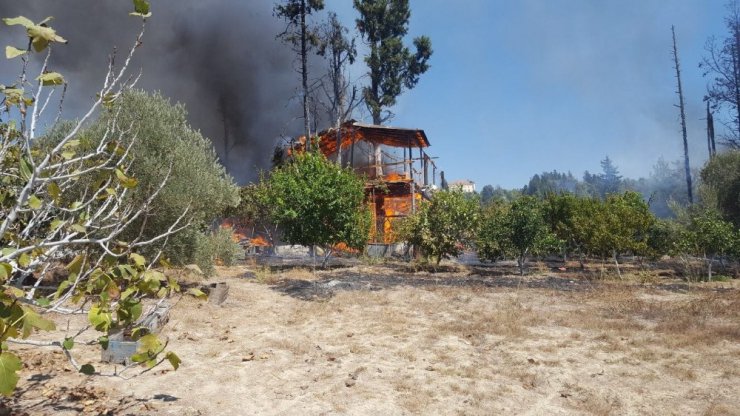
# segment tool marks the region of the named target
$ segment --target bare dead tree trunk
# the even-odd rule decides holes
[[[218,104],[218,111],[221,113],[224,133],[223,138],[223,156],[221,161],[224,167],[228,168],[230,148],[229,140],[228,121],[227,123],[226,108],[225,99],[220,96]]]
[[[740,27],[737,26],[738,22],[737,9],[736,5],[733,5],[733,9],[735,13],[733,30],[734,38],[734,46],[732,49],[732,55],[734,75],[733,79],[734,83],[734,102],[736,111],[735,130],[735,140],[740,141],[740,63],[738,54],[740,54]]]
[[[310,132],[309,105],[308,100],[308,81],[307,58],[307,37],[306,14],[306,0],[301,0],[301,62],[302,88],[303,92],[302,96],[303,104],[304,128],[306,136],[306,147],[309,148],[310,140],[311,137]]]
[[[382,152],[381,145],[377,143],[373,143],[374,158],[376,177],[381,179],[383,174],[382,163]],[[373,125],[379,125],[382,123],[380,110],[376,111],[373,111]]]
[[[715,138],[714,123],[709,101],[707,101],[707,141],[709,156],[711,159],[716,153]]]
[[[675,27],[672,26],[673,49],[674,67],[676,72],[677,86],[677,93],[679,97],[679,105],[684,149],[684,161],[687,186],[688,200],[690,204],[693,204],[692,182],[690,168],[688,148],[685,109],[680,73],[680,69],[675,32]]]

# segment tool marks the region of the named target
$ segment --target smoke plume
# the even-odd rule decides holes
[[[207,1],[197,0],[152,0],[152,16],[149,20],[142,47],[138,50],[132,69],[134,74],[141,68],[143,74],[137,87],[157,91],[187,106],[190,123],[213,141],[214,147],[232,175],[241,183],[255,178],[258,169],[268,167],[274,146],[280,137],[301,134],[300,111],[296,94],[299,77],[295,70],[296,57],[290,49],[276,40],[276,35],[284,29],[284,24],[272,15],[272,2],[248,2],[236,0]],[[118,48],[120,57],[128,50],[140,28],[140,20],[127,14],[133,9],[130,1],[112,0],[77,0],[73,1],[37,0],[32,2],[4,1],[0,4],[0,17],[25,16],[37,22],[49,15],[56,17],[51,24],[70,44],[58,48],[51,61],[52,69],[63,73],[70,84],[65,116],[73,119],[92,100],[104,77],[107,59],[114,46]],[[17,72],[18,60],[3,61],[0,65],[1,82],[8,83]],[[23,33],[16,28],[2,27],[3,39],[19,47],[23,46]]]

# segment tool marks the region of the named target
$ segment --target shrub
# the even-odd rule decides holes
[[[343,243],[352,249],[362,250],[367,243],[370,226],[370,214],[364,202],[364,181],[350,170],[344,169],[329,161],[321,154],[309,152],[296,155],[293,159],[276,169],[269,178],[269,200],[273,208],[274,219],[281,229],[286,243],[308,246],[321,246],[326,254],[322,265],[325,265],[336,244]]]
[[[554,239],[548,228],[544,218],[542,204],[536,198],[529,196],[521,196],[509,204],[494,205],[487,210],[478,233],[478,255],[483,260],[494,260],[503,255],[510,255],[516,258],[519,266],[520,274],[524,275],[524,267],[527,255],[543,252],[552,248]]]
[[[439,264],[442,259],[459,255],[464,247],[473,242],[479,214],[478,202],[459,191],[440,191],[433,194],[431,200],[421,204],[417,213],[410,216],[401,223],[400,238],[420,251],[423,255],[429,257]]]
[[[148,93],[137,90],[129,90],[122,94],[103,113],[99,119],[80,134],[81,145],[89,149],[97,147],[111,124],[118,126],[116,141],[122,146],[131,146],[130,153],[134,161],[126,173],[136,179],[138,185],[127,193],[127,200],[133,204],[144,204],[152,193],[158,189],[163,178],[168,179],[156,197],[148,203],[148,212],[132,223],[124,232],[122,238],[130,240],[138,239],[147,240],[164,232],[187,210],[182,221],[189,223],[191,229],[169,237],[163,253],[174,264],[181,265],[195,263],[196,247],[200,238],[227,207],[236,206],[239,200],[238,188],[220,163],[210,141],[188,125],[186,109],[180,104],[172,104],[158,93]],[[95,172],[85,177],[67,198],[76,198],[97,180]],[[51,132],[44,140],[44,146],[48,146],[61,137],[70,124],[62,124]],[[155,255],[162,248],[164,240],[145,249],[142,254]]]
[[[214,264],[220,264],[226,266],[233,266],[243,256],[244,251],[240,245],[232,239],[233,229],[220,227],[213,233],[197,234],[196,239],[195,249],[193,257],[194,262],[206,276],[212,275],[214,271]]]

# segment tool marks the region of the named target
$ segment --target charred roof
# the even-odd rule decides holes
[[[420,129],[402,128],[361,123],[354,120],[350,120],[342,124],[341,129],[342,148],[353,142],[362,141],[384,145],[392,147],[402,147],[425,148],[431,146],[424,131]],[[317,134],[321,138],[320,145],[321,149],[324,154],[329,155],[336,152],[336,128],[330,128]]]

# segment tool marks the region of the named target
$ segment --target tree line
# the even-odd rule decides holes
[[[528,256],[558,255],[564,257],[611,259],[620,278],[619,257],[630,255],[654,258],[666,255],[700,257],[706,262],[706,278],[712,279],[712,267],[717,259],[739,259],[740,252],[740,151],[731,150],[719,154],[708,162],[700,173],[703,183],[699,186],[701,201],[692,205],[672,203],[673,218],[658,218],[650,209],[649,201],[638,192],[622,189],[616,180],[618,176],[607,158],[602,164],[605,173],[597,176],[601,188],[589,190],[587,181],[578,182],[569,174],[552,173],[534,177],[522,191],[512,192],[485,188],[480,196],[453,192],[438,192],[411,217],[404,228],[404,240],[418,248],[423,255],[438,263],[444,258],[456,256],[465,248],[476,250],[481,260],[494,261],[506,258],[516,259],[522,274]],[[597,189],[610,190],[601,195]]]

